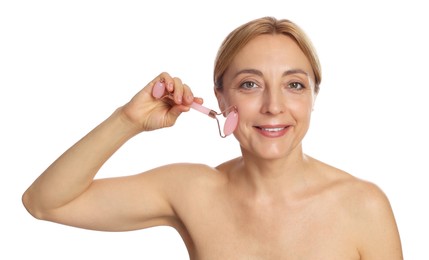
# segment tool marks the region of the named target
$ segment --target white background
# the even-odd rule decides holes
[[[20,201],[22,193],[41,172],[66,149],[127,101],[150,80],[163,71],[182,78],[192,88],[195,95],[204,97],[207,106],[217,109],[212,87],[212,73],[214,57],[221,42],[232,29],[248,20],[268,15],[293,20],[308,33],[319,53],[323,70],[323,80],[313,116],[312,125],[303,145],[306,153],[380,186],[390,199],[399,227],[406,259],[429,260],[428,241],[428,207],[429,191],[427,187],[429,132],[427,125],[429,106],[427,102],[429,47],[428,32],[429,17],[423,1],[302,1],[213,1],[206,3],[199,1],[0,1],[0,193],[1,218],[0,225],[0,259],[188,259],[183,242],[174,230],[162,227],[132,232],[110,233],[84,230],[36,220],[26,212]],[[185,161],[206,163],[213,166],[240,154],[234,137],[222,139],[218,136],[215,121],[194,111],[183,115],[174,127],[137,136],[116,153],[100,172],[99,177],[133,174],[166,163]]]

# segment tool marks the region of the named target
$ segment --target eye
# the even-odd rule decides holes
[[[298,82],[293,82],[288,85],[288,86],[290,89],[297,90],[301,90],[305,89],[305,87],[302,83]]]
[[[255,82],[251,81],[247,81],[243,83],[240,86],[240,88],[247,90],[253,89],[257,87],[258,86]]]

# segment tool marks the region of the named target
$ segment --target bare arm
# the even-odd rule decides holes
[[[362,225],[359,229],[361,232],[361,241],[360,252],[362,260],[374,260],[381,259],[402,260],[403,258],[401,243],[399,233],[392,209],[387,197],[385,195],[377,186],[370,186],[365,192],[366,201],[363,206],[363,211],[367,213],[363,219]]]
[[[166,72],[157,77],[138,93],[134,97],[130,102],[118,109],[108,118],[64,153],[36,179],[23,195],[23,203],[30,213],[37,218],[91,229],[114,230],[123,230],[135,228],[139,225],[150,225],[173,214],[169,203],[166,199],[161,183],[167,171],[163,169],[156,169],[144,174],[126,177],[98,180],[94,181],[95,175],[112,154],[116,151],[128,140],[139,133],[173,125],[179,115],[183,112],[189,110],[189,106],[194,99],[190,89],[182,84],[179,78],[171,78]],[[152,88],[162,77],[170,92],[174,92],[174,102],[166,102],[162,100],[157,100],[152,97]]]

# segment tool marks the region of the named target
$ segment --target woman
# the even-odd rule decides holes
[[[239,113],[238,124],[233,133],[241,145],[242,156],[226,162],[214,168],[200,164],[180,163],[159,167],[137,175],[93,180],[96,173],[109,157],[127,141],[137,134],[173,125],[182,112],[188,112],[193,102],[201,104],[202,100],[193,96],[191,89],[178,78],[162,72],[128,102],[57,159],[24,193],[23,202],[28,211],[36,218],[88,229],[111,231],[135,230],[160,225],[174,226],[184,240],[191,259],[402,259],[401,245],[395,220],[387,198],[378,187],[319,161],[303,153],[302,141],[309,127],[311,114],[321,81],[320,67],[316,53],[302,30],[291,21],[265,17],[248,22],[230,33],[223,43],[216,58],[214,74],[215,93],[222,112],[232,107]]]

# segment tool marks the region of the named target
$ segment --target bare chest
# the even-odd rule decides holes
[[[300,259],[360,259],[347,222],[342,214],[335,211],[334,205],[303,204],[292,207],[281,204],[245,205],[213,200],[210,204],[201,204],[198,211],[195,207],[184,221],[186,228],[186,234],[193,243],[187,247],[194,259]]]

